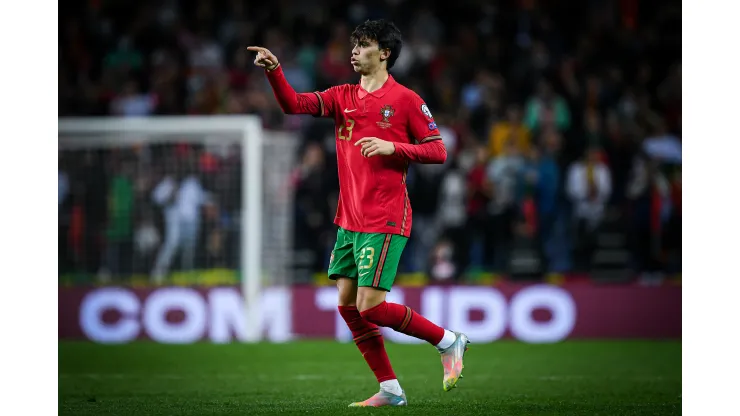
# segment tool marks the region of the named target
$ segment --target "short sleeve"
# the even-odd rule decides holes
[[[409,111],[409,121],[408,125],[411,137],[418,143],[441,139],[441,135],[434,120],[431,112],[428,106],[416,93],[412,93],[408,111]]]

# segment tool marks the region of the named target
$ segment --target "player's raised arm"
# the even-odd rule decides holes
[[[288,82],[284,75],[277,57],[267,48],[256,46],[248,46],[247,51],[257,52],[254,63],[257,66],[265,69],[267,76],[276,98],[281,108],[285,114],[300,114],[323,115],[324,109],[320,98],[317,93],[297,93]]]
[[[257,52],[254,62],[256,66],[267,69],[268,71],[272,71],[279,66],[279,62],[276,56],[268,49],[263,47],[255,46],[250,46],[246,49],[253,52]]]

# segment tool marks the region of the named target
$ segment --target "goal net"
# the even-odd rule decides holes
[[[292,193],[286,188],[295,157],[296,140],[288,133],[264,132],[259,117],[247,116],[198,117],[104,118],[59,119],[59,285],[109,284],[138,286],[159,285],[219,285],[240,284],[245,298],[248,332],[259,320],[257,304],[264,286],[289,282],[289,259],[292,246]]]

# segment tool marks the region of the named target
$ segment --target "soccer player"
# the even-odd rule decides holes
[[[285,114],[305,114],[334,118],[340,193],[335,222],[339,227],[328,270],[329,278],[336,281],[339,293],[338,310],[352,332],[354,341],[380,384],[380,391],[365,401],[353,403],[349,406],[407,406],[406,396],[395,375],[385,349],[379,325],[429,342],[440,351],[444,371],[443,391],[451,390],[462,376],[463,358],[469,341],[466,335],[445,329],[431,322],[407,306],[386,302],[386,295],[391,289],[401,255],[410,234],[412,222],[411,209],[406,186],[406,173],[410,162],[440,164],[446,160],[446,150],[429,108],[417,94],[395,81],[389,73],[402,48],[401,33],[393,23],[383,20],[364,22],[355,28],[350,39],[353,46],[350,63],[360,76],[360,83],[336,86],[320,92],[296,93],[286,80],[277,57],[266,48],[251,46],[247,49],[256,53],[254,64],[264,69],[277,101]]]

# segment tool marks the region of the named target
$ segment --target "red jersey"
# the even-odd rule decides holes
[[[286,113],[301,113],[334,118],[335,122],[336,143],[340,194],[335,222],[338,226],[351,231],[374,233],[388,233],[409,236],[412,223],[412,211],[406,186],[406,173],[410,161],[433,163],[443,163],[446,155],[439,131],[427,106],[417,94],[396,82],[391,75],[381,88],[371,93],[366,91],[358,84],[349,84],[333,87],[321,92],[296,94],[287,90],[282,72],[279,68],[268,75],[278,100]],[[354,144],[364,137],[375,137],[395,143],[396,151],[393,155],[366,158],[361,153],[361,147]]]

